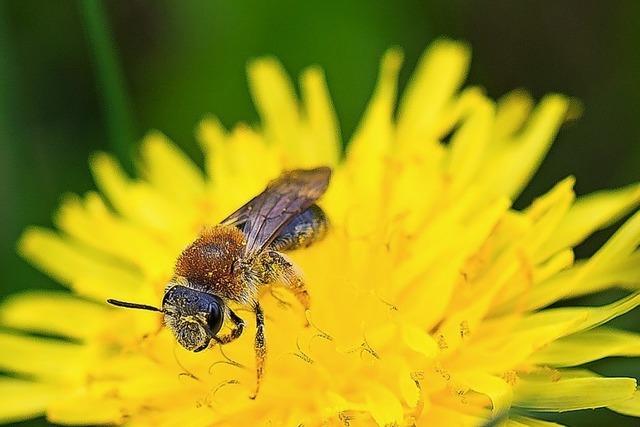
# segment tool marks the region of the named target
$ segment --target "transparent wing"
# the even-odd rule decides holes
[[[281,229],[298,214],[310,207],[327,190],[332,170],[326,166],[307,170],[299,169],[286,172],[268,184],[265,190],[222,221],[222,224],[239,226],[246,235],[247,241],[245,256],[249,258],[258,254],[271,243]]]

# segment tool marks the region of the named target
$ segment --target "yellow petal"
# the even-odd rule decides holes
[[[547,152],[564,118],[568,104],[567,99],[559,95],[551,95],[544,98],[535,110],[521,133],[511,142],[505,145],[503,150],[495,155],[485,163],[479,175],[482,179],[482,183],[489,194],[497,194],[515,198],[528,182]]]
[[[227,135],[216,119],[207,119],[200,124],[199,137],[203,144],[210,144],[213,151],[207,158],[208,171],[211,176],[213,191],[210,198],[220,216],[208,220],[209,223],[221,220],[227,215],[241,206],[263,189],[269,181],[279,175],[283,168],[290,167],[296,167],[297,164],[287,164],[278,148],[267,144],[263,136],[254,130],[242,124],[237,126]]]
[[[59,399],[52,403],[47,409],[47,420],[53,423],[68,425],[120,425],[125,419],[125,415],[122,410],[122,401],[115,396],[95,396],[79,393],[65,396],[63,399]]]
[[[243,124],[238,124],[230,133],[225,129],[216,117],[210,116],[201,121],[196,132],[196,136],[205,153],[205,166],[208,178],[207,183],[211,202],[219,216],[210,218],[207,223],[218,221],[243,204],[250,198],[263,189],[267,182],[278,175],[285,166],[282,162],[285,154],[280,152],[280,148],[266,143],[263,135]]]
[[[481,328],[474,334],[475,345],[465,347],[465,351],[451,354],[448,364],[451,368],[467,370],[472,366],[476,369],[482,369],[492,373],[499,373],[514,369],[521,365],[531,354],[559,338],[568,334],[573,328],[587,317],[587,313],[581,312],[569,312],[565,311],[546,313],[551,310],[546,310],[542,312],[529,315],[521,319],[516,316],[510,317],[508,316],[484,321]]]
[[[560,272],[572,266],[574,259],[574,252],[570,249],[566,249],[566,250],[559,252],[552,256],[545,262],[537,265],[534,272],[535,273],[533,282],[537,284],[542,282],[556,275]]]
[[[437,343],[427,332],[411,323],[407,322],[402,325],[402,334],[404,342],[413,350],[422,354],[428,358],[433,358],[438,352],[438,347]]]
[[[397,397],[388,389],[372,383],[366,392],[366,396],[367,401],[366,405],[371,415],[379,426],[398,425],[403,421],[403,409],[401,404]]]
[[[80,247],[50,231],[33,227],[24,232],[19,243],[19,252],[34,264],[61,283],[66,284],[82,295],[100,300],[104,300],[110,297],[124,298],[130,300],[135,300],[140,297],[140,291],[141,279],[128,268],[86,248]]]
[[[413,141],[413,143],[425,143],[431,148],[433,143],[443,138],[458,126],[460,122],[464,119],[482,104],[486,103],[488,99],[485,95],[483,88],[473,86],[463,89],[459,95],[454,95],[441,112],[430,134],[432,140],[420,141]],[[399,140],[398,142],[402,148],[406,151],[408,141]],[[445,147],[447,144],[438,144],[438,147]]]
[[[202,195],[204,187],[204,181],[201,173],[192,161],[160,132],[154,131],[145,136],[140,148],[142,159],[140,166],[143,174],[156,190],[178,201],[187,201]]]
[[[630,219],[626,221],[597,253],[592,258],[592,263],[604,264],[615,260],[632,253],[637,247],[640,242],[640,212],[636,212]]]
[[[581,198],[572,206],[554,234],[551,240],[546,243],[543,251],[548,255],[567,247],[574,246],[582,241],[596,230],[603,228],[611,224],[640,203],[640,184],[635,184],[618,190],[598,192]]]
[[[312,146],[308,148],[314,152],[314,161],[319,165],[333,166],[337,164],[342,149],[337,119],[331,101],[327,87],[324,74],[319,67],[311,67],[303,72],[301,79],[301,90],[305,108],[306,118],[312,137]]]
[[[553,342],[547,347],[533,354],[529,361],[534,364],[564,367],[579,365],[610,356],[640,356],[640,334],[604,328],[599,328],[568,336]]]
[[[174,250],[166,240],[159,237],[150,230],[132,223],[113,213],[98,194],[89,192],[83,200],[76,196],[68,196],[64,200],[54,219],[57,226],[71,237],[82,243],[90,246],[128,264],[138,267],[145,273],[152,277],[167,277],[173,273],[172,266],[175,260]]]
[[[109,200],[116,209],[120,212],[126,212],[128,209],[126,195],[127,187],[129,184],[129,179],[114,157],[105,153],[96,153],[90,160],[90,167],[97,185],[100,190]]]
[[[614,235],[596,253],[591,259],[582,266],[579,273],[581,281],[577,287],[578,281],[574,282],[573,286],[568,287],[565,292],[566,296],[580,295],[600,290],[605,285],[609,284],[611,279],[608,274],[618,275],[622,273],[623,277],[634,279],[636,270],[633,266],[629,267],[629,262],[635,260],[634,251],[640,243],[640,212],[637,212],[618,229]],[[617,267],[622,267],[619,272]],[[631,268],[625,271],[621,270]]]
[[[562,331],[562,336],[566,336],[574,333],[591,329],[601,325],[612,319],[630,311],[640,305],[640,292],[637,292],[610,304],[598,307],[572,307],[547,309],[525,317],[520,324],[519,329],[528,329],[542,325],[551,325],[556,324],[563,319],[574,319],[575,321]]]
[[[280,146],[290,157],[303,164],[307,161],[306,147],[300,144],[300,116],[298,103],[292,83],[279,61],[273,58],[262,58],[252,61],[248,66],[248,72],[249,84],[254,102],[260,116],[267,139],[273,144]]]
[[[199,123],[196,132],[196,137],[201,147],[205,157],[205,169],[207,173],[207,177],[211,180],[213,185],[227,186],[228,182],[220,181],[229,176],[227,162],[227,151],[224,146],[228,134],[216,116],[208,116]]]
[[[429,409],[428,414],[425,414],[426,421],[416,424],[422,427],[422,425],[467,427],[474,427],[486,425],[489,419],[485,418],[466,414],[462,412],[451,409],[443,405],[432,405]]]
[[[514,421],[518,426],[537,427],[561,427],[564,425],[556,423],[524,416],[517,415],[513,415],[509,417],[509,421]]]
[[[171,427],[175,426],[188,427],[205,427],[215,425],[212,421],[212,409],[204,405],[199,407],[182,407],[172,408],[157,414],[149,414],[149,416],[141,419],[139,425],[141,427],[151,425],[161,427]],[[246,423],[246,414],[242,414],[225,418],[225,422],[229,425],[241,425]],[[134,426],[137,424],[131,424]]]
[[[471,371],[456,375],[456,378],[474,391],[487,395],[491,399],[492,405],[492,417],[498,417],[507,412],[511,405],[513,397],[512,387],[502,379],[493,375],[478,371]]]
[[[448,174],[452,176],[452,191],[456,194],[459,189],[466,187],[475,175],[483,160],[484,151],[489,139],[494,111],[492,103],[485,99],[484,102],[479,102],[470,113],[468,118],[455,133],[452,139],[450,146],[448,164]]]
[[[400,104],[398,116],[398,140],[404,143],[425,143],[434,137],[435,126],[440,112],[450,100],[463,81],[466,75],[470,58],[470,49],[465,44],[447,40],[438,40],[431,45],[422,56],[405,92]]]
[[[398,74],[402,61],[402,53],[398,50],[390,50],[384,55],[380,68],[380,73],[374,94],[369,103],[363,118],[347,147],[346,167],[352,181],[352,191],[361,200],[367,200],[367,206],[358,206],[349,213],[354,217],[354,222],[361,224],[376,224],[375,215],[379,214],[376,207],[381,206],[383,192],[383,176],[387,172],[386,161],[391,145],[393,134],[392,116],[395,104]]]
[[[632,310],[640,305],[640,292],[637,292],[605,306],[589,308],[569,308],[565,310],[573,310],[577,312],[585,312],[587,315],[585,319],[573,327],[571,332],[576,332],[590,329],[601,325],[609,321],[614,318],[626,313]],[[560,311],[564,309],[556,309]]]
[[[541,376],[536,378],[524,378],[519,381],[514,390],[514,406],[539,411],[552,411],[556,412],[604,407],[624,401],[632,397],[636,388],[636,380],[629,378],[618,378],[588,377],[563,379],[559,380]]]
[[[403,60],[403,53],[397,49],[388,50],[382,59],[376,88],[359,125],[348,147],[350,155],[363,155],[362,150],[372,150],[379,152],[381,148],[385,148],[389,146],[391,135],[391,122],[396,99],[398,74]],[[348,158],[347,162],[356,160]]]
[[[98,186],[118,212],[136,223],[139,227],[150,228],[168,235],[171,237],[184,232],[185,227],[194,227],[187,214],[194,214],[194,210],[184,210],[182,206],[169,198],[158,192],[148,183],[144,181],[130,181],[117,163],[112,157],[105,154],[96,154],[91,161],[91,168]]]
[[[487,289],[481,295],[463,303],[464,307],[457,308],[449,315],[444,317],[442,324],[439,328],[439,332],[445,335],[449,342],[449,348],[452,349],[461,343],[460,325],[464,323],[473,328],[486,314],[495,293],[499,291],[505,279],[495,278]],[[499,199],[486,208],[486,210],[478,213],[469,227],[464,233],[467,240],[464,246],[455,250],[464,260],[479,249],[510,205],[507,199]],[[449,286],[453,286],[454,282],[435,282],[440,289],[434,288],[432,294],[425,290],[422,298],[428,301],[439,301],[433,294],[441,292]],[[425,322],[431,319],[431,314],[423,317]],[[460,269],[458,266],[456,280],[458,279]],[[416,299],[417,305],[420,306],[420,300]]]
[[[8,371],[31,375],[41,378],[62,382],[77,381],[83,377],[87,361],[86,347],[81,345],[58,340],[14,335],[0,333],[0,347],[2,351],[0,355],[0,368]]]
[[[489,271],[481,281],[487,283],[492,292],[482,292],[481,300],[489,299],[488,303],[493,304],[493,314],[502,314],[512,312],[514,305],[519,307],[529,302],[538,289],[538,284],[548,275],[553,278],[561,277],[558,272],[573,263],[573,255],[570,251],[558,254],[550,259],[543,259],[540,255],[539,249],[554,233],[569,208],[574,196],[572,189],[574,180],[571,176],[556,185],[545,195],[536,199],[532,205],[522,214],[517,215],[511,212],[503,217],[499,231],[491,237],[499,237],[507,247],[499,258],[493,262]],[[506,230],[516,224],[516,230]],[[500,277],[502,284],[492,276]],[[514,219],[518,221],[510,224]],[[531,285],[535,286],[531,292]]]
[[[631,398],[608,406],[608,408],[616,412],[626,415],[636,417],[640,417],[640,391],[636,390]]]
[[[534,262],[541,262],[545,259],[539,250],[554,233],[570,207],[574,199],[573,186],[576,178],[568,177],[558,183],[545,195],[535,200],[533,204],[526,210],[525,215],[532,220],[534,224],[530,231],[524,238],[522,243],[527,253],[531,254]]]
[[[513,90],[502,97],[498,100],[494,126],[494,131],[496,140],[500,140],[505,138],[511,136],[521,129],[529,116],[534,104],[533,100],[527,92],[522,90]]]
[[[422,391],[422,386],[414,373],[410,371],[408,366],[405,367],[401,369],[402,373],[398,378],[398,385],[399,391],[406,405],[407,405],[414,410],[412,412],[420,414],[427,410],[430,402],[424,398],[428,396]]]
[[[613,276],[618,273],[611,268],[619,263],[626,263],[626,259],[631,255],[640,242],[640,212],[635,214],[628,220],[623,225],[594,256],[585,262],[561,273],[538,285],[528,293],[526,303],[530,310],[545,306],[568,296],[585,294],[599,290],[605,285],[609,284],[612,277],[607,273],[614,271]],[[634,266],[630,266],[629,274],[633,279],[635,271]]]
[[[627,257],[621,257],[620,259],[612,261],[609,265],[590,275],[584,279],[580,287],[572,291],[570,295],[582,295],[615,286],[621,286],[633,290],[637,290],[640,284],[640,251],[637,251]]]
[[[0,306],[0,322],[3,326],[43,333],[48,333],[80,339],[85,339],[93,336],[104,327],[108,310],[103,306],[76,298],[67,293],[57,292],[34,291],[17,295],[4,300]]]
[[[0,423],[7,424],[14,422],[36,417],[44,414],[46,408],[51,401],[58,397],[64,391],[58,386],[4,377],[0,379],[0,413]]]

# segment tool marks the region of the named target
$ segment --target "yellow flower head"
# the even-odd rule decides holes
[[[44,413],[53,422],[69,424],[194,425],[443,425],[480,425],[496,418],[510,425],[543,425],[531,415],[537,411],[560,411],[602,407],[640,417],[640,399],[634,378],[604,378],[579,366],[609,356],[640,356],[640,335],[604,327],[604,323],[640,305],[639,292],[601,307],[545,308],[557,301],[618,286],[634,289],[640,284],[640,214],[634,214],[592,258],[575,262],[572,247],[634,209],[640,201],[640,185],[574,198],[572,177],[566,178],[522,212],[509,207],[536,170],[569,111],[571,102],[561,95],[549,95],[536,105],[524,92],[513,92],[494,103],[477,88],[460,89],[470,58],[466,45],[440,40],[428,48],[396,110],[397,77],[403,56],[393,49],[384,56],[376,90],[343,158],[339,131],[321,70],[312,67],[302,74],[300,101],[280,65],[273,58],[254,61],[249,68],[250,87],[262,120],[260,126],[240,125],[227,132],[214,118],[204,120],[197,129],[207,165],[204,174],[160,133],[152,133],[142,142],[138,179],[127,178],[110,155],[97,154],[90,163],[100,191],[66,198],[55,218],[58,231],[29,228],[19,243],[20,253],[73,292],[31,292],[6,300],[0,310],[0,323],[13,331],[0,333],[0,369],[14,374],[0,378],[0,420],[9,421]],[[303,310],[293,297],[277,288],[260,296],[266,315],[268,357],[262,389],[256,400],[249,399],[255,381],[252,313],[238,311],[249,325],[240,340],[198,353],[185,352],[161,323],[161,314],[113,308],[104,303],[108,297],[158,306],[178,255],[205,226],[215,224],[253,196],[284,169],[302,168],[329,165],[335,170],[329,190],[320,202],[333,224],[325,240],[291,255],[305,276],[312,299],[306,328]],[[32,336],[29,332],[45,333],[59,338]]]

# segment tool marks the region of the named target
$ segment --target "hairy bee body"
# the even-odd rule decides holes
[[[185,285],[203,292],[207,292],[238,303],[249,304],[256,300],[258,286],[271,283],[278,279],[279,267],[291,263],[282,255],[273,252],[294,250],[307,247],[323,238],[328,230],[328,221],[320,206],[314,205],[292,219],[262,254],[249,265],[243,263],[243,255],[246,244],[245,235],[238,227],[229,225],[217,225],[205,229],[197,239],[182,252],[177,261],[175,271],[178,279],[186,279]]]
[[[251,281],[247,281],[239,275],[239,263],[242,258],[246,242],[244,234],[235,226],[227,225],[217,225],[203,230],[200,236],[183,251],[177,259],[175,271],[177,277],[186,279],[187,285],[197,290],[214,294],[226,299],[242,303],[251,303],[255,298],[256,293],[255,284]]]

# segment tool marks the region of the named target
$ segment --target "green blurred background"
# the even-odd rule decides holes
[[[238,121],[258,121],[246,86],[245,67],[248,59],[267,54],[277,56],[294,77],[306,66],[319,63],[325,70],[345,140],[351,135],[373,89],[380,55],[394,44],[405,49],[405,64],[401,80],[403,87],[422,50],[436,37],[444,35],[468,41],[474,50],[469,83],[482,85],[495,98],[514,88],[525,87],[537,97],[554,90],[580,98],[585,110],[581,120],[562,129],[544,165],[516,205],[522,207],[569,173],[576,175],[578,195],[640,180],[640,48],[640,2],[630,1],[428,1],[406,0],[390,2],[354,1],[172,1],[72,1],[2,0],[0,4],[0,279],[0,297],[27,288],[56,288],[56,284],[15,255],[15,241],[28,224],[51,225],[51,215],[64,192],[83,192],[93,187],[86,160],[96,150],[112,150],[130,162],[137,140],[150,128],[161,129],[199,163],[203,162],[194,137],[194,126],[206,112],[216,113],[227,127]],[[603,410],[548,416],[571,425],[638,425],[635,420]],[[592,364],[591,368],[601,373],[640,376],[638,361],[615,359]],[[578,255],[587,256],[605,240],[612,230],[604,230],[577,249]],[[617,320],[619,326],[639,330],[640,315],[631,314]],[[571,303],[604,303],[621,294],[611,293]],[[28,424],[46,424],[42,418]]]

